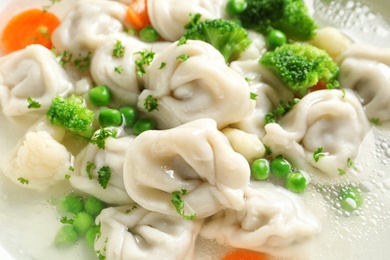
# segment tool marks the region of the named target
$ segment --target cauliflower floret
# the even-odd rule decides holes
[[[47,131],[38,131],[34,132],[28,132],[21,143],[9,154],[7,163],[4,168],[4,174],[16,183],[25,187],[41,191],[46,189],[60,181],[65,179],[65,175],[69,172],[69,168],[71,165],[71,155],[63,145],[57,141]]]

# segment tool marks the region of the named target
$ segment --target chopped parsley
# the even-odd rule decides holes
[[[40,108],[41,106],[41,104],[33,99],[30,95],[27,99],[28,105],[27,107],[30,109],[33,108]]]
[[[250,93],[250,99],[253,100],[257,100],[257,98],[258,94],[251,92]]]
[[[77,68],[83,71],[85,71],[89,69],[91,64],[91,57],[92,53],[90,52],[88,52],[86,56],[82,57],[81,58],[79,54],[79,58],[74,60],[73,64],[75,68]]]
[[[323,153],[323,149],[324,148],[320,147],[313,153],[313,157],[316,163],[317,162],[318,162],[321,157],[325,156],[325,153]]]
[[[136,71],[138,76],[141,77],[146,73],[144,65],[145,66],[149,66],[153,60],[154,58],[155,52],[145,50],[147,51],[143,51],[137,52],[134,54],[138,54],[142,57],[140,59],[135,61],[136,67]]]
[[[73,166],[69,166],[69,170],[70,172],[74,172],[74,170],[75,170]]]
[[[345,172],[344,170],[339,168],[338,171],[340,176],[341,176],[346,174],[346,170]]]
[[[357,169],[352,159],[350,158],[348,158],[347,161],[347,167],[353,169],[353,170],[357,170]]]
[[[188,60],[190,56],[187,54],[182,54],[178,56],[177,55],[176,59],[183,62],[187,60],[187,58]]]
[[[116,66],[114,69],[115,72],[119,74],[121,74],[123,72],[124,68],[121,66]]]
[[[50,0],[51,3],[48,5],[44,5],[42,9],[43,9],[44,12],[46,12],[56,3],[58,3],[62,1],[63,0]]]
[[[46,26],[40,26],[37,28],[37,32],[41,34],[43,38],[50,40],[51,38],[51,36],[48,30],[48,27]]]
[[[104,166],[100,168],[97,173],[98,175],[98,181],[100,185],[101,185],[103,189],[106,189],[107,186],[111,176],[111,170],[109,166]]]
[[[370,118],[369,121],[373,124],[377,126],[381,126],[382,124],[382,122],[377,118]]]
[[[112,56],[116,58],[120,58],[124,56],[125,48],[120,40],[117,40],[115,44],[114,48],[112,52]]]
[[[61,218],[60,221],[60,222],[64,224],[68,224],[72,225],[74,221],[74,219],[69,219],[65,216]]]
[[[105,149],[105,140],[109,137],[116,137],[117,131],[114,129],[109,129],[101,128],[100,131],[95,132],[90,141],[90,143],[97,145],[99,149]]]
[[[69,180],[71,177],[71,175],[67,174],[65,174],[65,179]]]
[[[23,185],[28,185],[29,184],[29,180],[26,179],[22,177],[19,177],[17,180]]]
[[[145,100],[144,103],[144,107],[148,112],[152,112],[151,111],[155,110],[159,111],[158,107],[158,103],[157,99],[152,96],[153,95],[148,95]]]
[[[166,62],[162,62],[159,68],[159,70],[163,70],[161,69],[165,68],[166,64]]]
[[[299,104],[300,99],[296,98],[294,98],[294,99],[287,102],[287,104],[281,101],[274,111],[266,114],[265,119],[265,124],[274,123],[276,122],[279,117],[283,116],[289,112],[298,102]]]
[[[96,169],[96,165],[93,163],[88,161],[86,167],[86,172],[89,179],[92,180],[93,178],[92,170]]]
[[[179,46],[187,43],[187,38],[183,36],[179,39],[177,46]]]
[[[61,66],[63,66],[69,63],[72,59],[73,54],[71,53],[67,53],[69,52],[65,51],[60,55],[59,56],[59,60],[60,58],[59,62]]]
[[[137,210],[137,206],[135,205],[134,204],[131,208],[126,210],[125,213],[126,214],[127,214],[135,210],[136,208]]]
[[[195,220],[197,216],[195,212],[194,214],[187,216],[189,215],[185,215],[184,208],[184,202],[182,198],[187,192],[187,190],[185,189],[180,190],[182,191],[176,191],[172,192],[172,197],[171,201],[174,206],[175,206],[177,213],[185,219],[190,220]]]

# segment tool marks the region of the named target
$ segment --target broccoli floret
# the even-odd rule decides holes
[[[325,83],[327,88],[334,88],[340,86],[337,80],[339,69],[337,65],[324,50],[319,49],[311,45],[295,43],[293,44],[286,44],[266,53],[261,57],[259,62],[275,73],[289,88],[299,96],[305,95],[310,87],[312,87],[321,81]]]
[[[245,29],[235,22],[227,20],[221,19],[216,19],[214,20],[208,20],[198,21],[195,23],[187,30],[182,39],[189,40],[187,39],[204,41],[214,46],[218,50],[219,50],[225,59],[226,62],[229,62],[239,57],[240,54],[249,46],[251,42]]]
[[[92,124],[94,120],[94,112],[88,109],[83,98],[79,96],[72,95],[72,96],[65,98],[59,96],[55,97],[52,101],[52,105],[46,113],[47,117],[52,124],[57,125],[63,127],[70,132],[84,137],[91,137],[93,133]]]
[[[257,31],[266,35],[273,29],[279,30],[285,33],[288,38],[297,41],[306,41],[312,39],[316,33],[317,26],[313,19],[309,15],[307,7],[303,0],[247,0],[247,7],[238,17],[241,21],[244,28],[252,29]]]

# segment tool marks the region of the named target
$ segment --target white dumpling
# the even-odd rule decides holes
[[[74,58],[81,57],[85,57],[89,52],[93,52],[101,43],[105,42],[106,38],[109,34],[116,33],[123,31],[125,27],[125,21],[127,6],[123,4],[114,1],[96,0],[84,0],[77,2],[65,17],[57,29],[53,32],[52,37],[53,44],[58,52],[62,52],[66,51],[72,54]]]
[[[184,189],[188,192],[183,196],[185,216],[196,214],[200,219],[209,216],[224,208],[242,209],[244,202],[244,192],[249,182],[250,172],[249,165],[245,158],[233,150],[225,136],[217,130],[215,121],[208,119],[200,119],[169,130],[159,130],[146,131],[137,137],[127,151],[124,166],[124,179],[127,192],[134,201],[147,209],[171,215],[178,215],[174,206],[171,202],[173,192]]]
[[[219,129],[241,120],[253,111],[256,102],[250,99],[250,90],[246,81],[234,71],[227,66],[223,57],[218,50],[209,44],[201,41],[194,41],[190,40],[186,44],[178,45],[177,41],[160,53],[158,53],[144,75],[145,89],[141,92],[138,103],[138,108],[146,113],[147,111],[144,105],[146,99],[150,96],[157,99],[158,109],[148,112],[148,116],[154,119],[160,129],[172,128],[196,119],[205,118],[211,118],[216,121]],[[180,55],[189,55],[188,59],[184,61],[177,60]],[[160,67],[162,63],[167,64],[161,69]]]
[[[73,86],[64,70],[59,64],[51,51],[40,45],[31,45],[22,50],[17,51],[0,58],[0,101],[3,112],[8,117],[22,116],[24,115],[40,117],[47,111],[51,104],[52,99],[57,96],[66,96],[73,90]],[[41,104],[41,108],[28,108],[29,102],[26,100],[30,97]]]
[[[108,260],[153,260],[157,259],[166,260],[189,260],[193,259],[196,238],[200,229],[201,221],[191,221],[175,216],[170,216],[163,214],[149,211],[138,205],[131,205],[104,209],[95,221],[100,224],[100,235],[94,246],[98,255],[102,255]]]
[[[224,9],[225,5],[223,3],[227,0],[188,0],[184,1],[180,0],[167,0],[163,1],[159,0],[148,0],[147,4],[148,12],[152,25],[165,40],[172,41],[177,41],[185,32],[184,26],[191,21],[190,15],[201,14],[201,20],[221,18],[224,14]]]
[[[260,182],[253,182],[246,192],[246,200],[244,209],[240,211],[236,211],[229,209],[218,213],[206,221],[201,230],[200,236],[209,239],[215,239],[218,243],[255,251],[268,253],[274,256],[283,256],[294,255],[294,252],[301,253],[301,249],[307,245],[321,230],[321,226],[316,218],[305,206],[302,200],[296,195],[279,186],[276,186],[271,183],[258,181]]]
[[[64,129],[50,124],[44,116],[43,118],[30,128],[12,151],[5,156],[2,161],[2,170],[7,177],[17,184],[27,188],[39,191],[43,191],[60,182],[66,180],[66,176],[70,171],[72,156],[67,150],[62,143],[65,133]]]
[[[353,89],[357,92],[365,109],[367,116],[371,119],[378,120],[382,122],[390,119],[390,49],[384,49],[362,45],[353,45],[339,56],[340,72],[339,81],[342,87]]]
[[[264,67],[263,65],[259,64],[258,59],[250,59],[248,60],[244,60],[234,61],[230,63],[230,67],[244,78],[248,80],[251,92],[256,95],[256,106],[252,113],[247,116],[237,123],[233,124],[233,126],[242,130],[248,133],[255,134],[261,139],[265,134],[264,127],[266,114],[273,111],[281,101],[287,101],[292,99],[293,95],[276,76]]]
[[[320,173],[316,176],[326,176],[330,177],[339,176],[340,171],[346,171],[348,166],[348,162],[352,162],[357,157],[360,145],[370,128],[370,124],[358,99],[351,90],[320,90],[308,94],[288,113],[281,119],[279,123],[270,123],[265,126],[266,134],[262,140],[265,146],[269,147],[272,152],[273,156],[283,155],[288,160],[296,167],[301,170],[311,173]],[[314,158],[314,153],[321,147],[323,156],[316,162]]]
[[[90,143],[75,157],[74,171],[69,180],[73,187],[92,195],[108,203],[118,205],[124,205],[134,202],[128,195],[123,184],[123,167],[125,152],[133,140],[133,137],[127,136],[123,137],[108,137],[105,141],[105,149],[100,149],[97,145]],[[110,168],[111,174],[106,188],[103,188],[98,179],[98,171],[103,167],[108,167]],[[90,169],[90,176],[86,169],[91,162],[96,166]]]
[[[137,52],[148,50],[159,51],[165,47],[170,43],[162,43],[158,42],[154,44],[148,44],[134,37],[122,33],[112,34],[106,38],[105,42],[98,47],[95,52],[91,61],[91,72],[94,82],[98,85],[106,85],[110,89],[113,99],[116,104],[136,105],[142,84],[136,72],[136,66],[135,62],[138,58]],[[124,53],[122,57],[117,57],[113,56],[113,52],[117,43],[120,43],[124,49]]]

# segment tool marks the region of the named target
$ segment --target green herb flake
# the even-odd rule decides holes
[[[33,99],[30,95],[27,99],[28,104],[27,108],[29,109],[34,108],[40,108],[41,106],[41,104]]]
[[[37,32],[41,34],[43,38],[50,40],[51,38],[51,36],[48,30],[48,27],[46,26],[40,26],[37,28]]]
[[[59,62],[61,66],[65,66],[67,64],[71,62],[73,55],[72,53],[67,53],[69,52],[65,51],[57,57],[59,57]]]
[[[111,176],[111,170],[109,166],[104,166],[100,168],[97,173],[98,175],[98,181],[100,185],[101,185],[103,189],[106,189]]]
[[[357,170],[357,169],[352,159],[350,158],[348,158],[347,161],[347,167],[353,169],[353,170]]]
[[[65,174],[65,179],[69,180],[71,177],[71,175],[67,174]]]
[[[321,157],[325,156],[325,153],[323,153],[323,149],[324,148],[320,147],[313,153],[313,157],[316,163],[317,162],[318,162]]]
[[[258,94],[251,92],[250,93],[250,99],[253,100],[257,100],[257,98]]]
[[[166,63],[167,62],[162,62],[159,68],[157,69],[162,70],[164,67],[165,69]]]
[[[177,55],[176,60],[182,61],[180,62],[183,62],[189,59],[191,57],[187,54],[182,54],[178,56]]]
[[[86,166],[86,170],[88,178],[91,180],[93,179],[93,177],[92,170],[96,169],[96,165],[93,163],[88,161]]]
[[[116,58],[120,58],[124,56],[125,48],[120,40],[117,40],[115,44],[114,48],[112,52],[112,56]]]
[[[126,214],[127,214],[135,210],[136,208],[137,210],[137,206],[135,205],[134,204],[131,208],[126,210],[125,213]]]
[[[122,66],[116,66],[114,69],[115,72],[119,74],[123,74],[122,73],[124,69]]]
[[[187,43],[187,41],[186,37],[182,36],[179,40],[177,46],[183,45]]]
[[[382,126],[382,122],[377,118],[370,118],[369,121],[373,124],[377,126]]]
[[[155,110],[159,111],[158,107],[158,103],[157,99],[152,96],[153,95],[148,95],[145,100],[144,103],[144,107],[148,112],[152,112],[151,111]]]
[[[110,137],[116,138],[117,131],[114,129],[109,129],[101,128],[100,131],[95,132],[90,141],[90,143],[97,145],[99,149],[105,150],[105,140]]]
[[[46,12],[56,3],[58,3],[62,1],[63,0],[50,0],[51,3],[48,5],[44,5],[42,8],[44,12]]]
[[[345,172],[344,170],[339,168],[338,171],[340,176],[341,176],[346,174],[346,170]]]
[[[90,52],[88,52],[85,57],[80,57],[80,55],[79,54],[79,58],[74,60],[73,64],[75,68],[77,68],[83,71],[85,71],[89,69],[91,64],[91,57],[92,53]]]
[[[74,170],[75,170],[73,166],[69,166],[69,170],[70,172],[74,172]]]
[[[274,111],[266,114],[265,117],[265,124],[274,123],[281,117],[288,113],[294,106],[300,102],[300,99],[296,98],[293,98],[295,99],[289,101],[286,103],[285,103],[282,101],[280,101],[280,102]]]
[[[181,189],[181,191],[176,191],[172,192],[172,197],[171,201],[174,206],[175,206],[177,213],[185,219],[190,220],[195,220],[197,216],[195,212],[194,214],[187,216],[189,215],[185,215],[184,206],[184,202],[182,198],[187,192],[187,190],[185,189]]]
[[[64,218],[63,216],[60,220],[60,222],[64,224],[68,224],[73,225],[74,219],[68,219],[68,218],[64,216]]]
[[[135,61],[136,67],[136,71],[138,76],[141,77],[146,73],[145,67],[143,66],[149,66],[153,60],[154,58],[155,52],[151,51],[139,51],[141,52],[137,52],[134,54],[138,54],[142,57],[141,58]]]
[[[22,177],[19,177],[17,180],[23,185],[28,185],[29,184],[29,180],[26,179]]]

